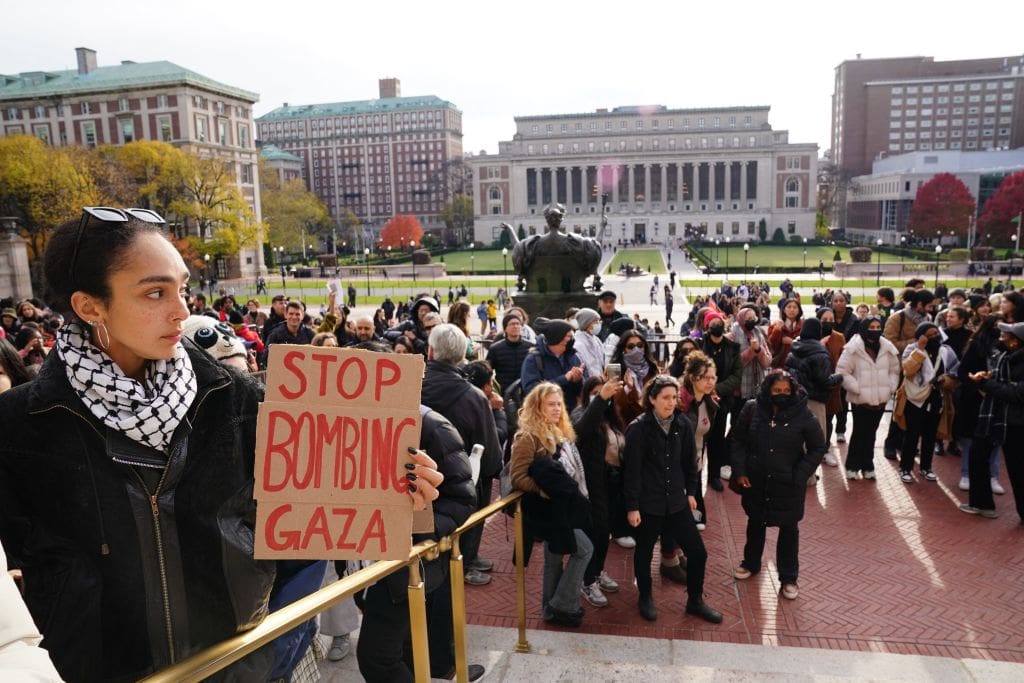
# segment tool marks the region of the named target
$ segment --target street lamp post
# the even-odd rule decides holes
[[[714,259],[717,267],[719,259],[720,241],[717,237],[715,240],[715,254]]]
[[[900,246],[900,263],[901,275],[904,268],[905,248],[906,243],[907,239],[905,235],[900,237],[901,248]]]
[[[285,290],[286,288],[285,273],[286,273],[285,268],[283,261],[283,257],[284,247],[282,246],[277,247],[278,259],[278,264],[280,271],[282,279],[282,289]]]
[[[213,294],[212,285],[212,280],[210,266],[210,254],[206,253],[208,254],[204,254],[204,258],[206,275],[207,286],[211,299]]]
[[[938,285],[939,270],[939,266],[940,256],[942,252],[942,246],[938,244],[935,247],[936,260],[935,271],[935,289]]]
[[[731,240],[731,236],[726,236],[725,240],[726,242],[726,273],[728,273],[729,267],[729,248]]]
[[[881,238],[878,238],[876,243],[878,248],[877,251],[877,261],[876,284],[876,288],[880,286],[880,276],[881,272],[880,270],[881,248],[883,241]]]
[[[748,256],[750,248],[749,243],[745,243],[743,249],[744,247],[744,281],[747,277],[747,270]]]
[[[508,294],[507,273],[507,261],[508,251],[507,247],[502,249],[503,263],[504,283],[504,287],[506,294]]]
[[[475,247],[475,243],[471,242],[470,246],[471,254],[470,256],[471,260],[471,276],[475,276],[475,255],[473,251]]]
[[[416,274],[416,266],[415,249],[416,243],[413,239],[410,242],[410,252],[412,263],[412,269],[414,284],[415,285],[417,279]]]
[[[368,248],[364,248],[364,262],[366,274],[367,298],[371,297],[369,274],[369,267],[368,258],[370,253],[370,249]]]

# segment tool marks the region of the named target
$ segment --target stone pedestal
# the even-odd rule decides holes
[[[526,291],[511,294],[514,305],[522,307],[529,314],[531,321],[539,317],[544,317],[554,319],[563,319],[568,309],[573,307],[580,308],[587,307],[598,311],[597,294],[585,292],[555,293],[541,293]]]
[[[33,296],[29,264],[27,253],[27,244],[24,239],[12,232],[8,232],[0,236],[0,296],[12,296],[16,302]]]

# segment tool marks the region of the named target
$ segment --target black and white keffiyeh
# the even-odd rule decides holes
[[[63,328],[57,336],[55,348],[65,366],[65,371],[72,387],[91,412],[106,425],[140,444],[165,452],[177,427],[197,394],[197,381],[189,358],[183,347],[179,344],[172,359],[151,361],[147,364],[146,377],[143,383],[128,377],[110,357],[87,339],[80,324],[74,323]]]

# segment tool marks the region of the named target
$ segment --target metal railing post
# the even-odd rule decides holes
[[[417,559],[409,564],[409,576],[408,595],[410,622],[411,627],[410,631],[413,650],[413,663],[415,680],[419,683],[429,683],[431,678],[430,671],[425,594],[424,584],[420,571],[420,564]]]
[[[461,534],[456,533],[451,536],[452,545],[451,549],[449,579],[451,583],[451,596],[453,619],[453,634],[456,674],[456,680],[460,683],[468,683],[468,663],[466,637],[466,624],[464,570],[463,558],[460,547]]]
[[[522,508],[521,503],[522,499],[518,498],[516,502],[515,521],[514,525],[515,531],[515,559],[518,627],[518,641],[515,648],[516,653],[530,653],[530,645],[526,637],[526,608],[525,549]]]

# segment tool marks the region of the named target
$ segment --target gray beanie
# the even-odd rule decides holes
[[[582,308],[577,311],[575,318],[576,321],[580,330],[586,330],[593,322],[598,321],[600,317],[598,313],[592,309],[588,308]]]

